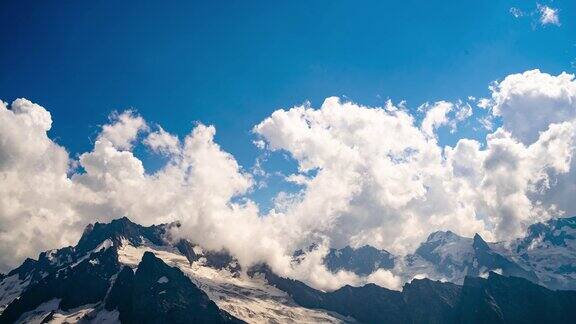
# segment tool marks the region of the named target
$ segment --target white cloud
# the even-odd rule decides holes
[[[446,107],[428,113],[426,127],[418,128],[409,114],[399,109],[368,108],[329,97],[319,110],[303,106],[277,112],[254,128],[265,139],[272,150],[286,150],[296,159],[302,172],[318,168],[316,176],[308,178],[300,201],[285,212],[287,219],[294,223],[289,227],[296,232],[314,232],[327,236],[336,246],[369,244],[401,253],[413,249],[431,230],[450,229],[467,236],[479,232],[490,239],[501,239],[520,234],[527,224],[548,215],[546,210],[534,205],[527,195],[540,189],[549,172],[557,174],[566,172],[571,152],[567,147],[572,147],[571,124],[563,125],[563,131],[554,129],[542,134],[539,140],[527,147],[513,138],[509,132],[501,129],[488,136],[486,150],[475,141],[461,140],[455,148],[448,147],[445,152],[430,135],[434,125],[446,123]],[[561,163],[555,164],[544,157],[552,155]]]
[[[456,133],[458,126],[458,124],[463,122],[470,118],[473,114],[473,109],[470,103],[466,102],[458,101],[455,105],[454,114],[453,118],[450,119],[448,123],[451,133]]]
[[[493,117],[490,115],[486,116],[484,116],[479,118],[478,120],[480,124],[481,124],[483,128],[489,131],[493,131],[494,129],[493,121]]]
[[[519,18],[523,16],[524,16],[524,14],[522,10],[518,8],[514,7],[511,7],[509,10],[510,14],[512,14],[515,18]]]
[[[539,20],[542,26],[543,25],[551,24],[553,25],[560,26],[560,22],[558,14],[559,10],[554,8],[549,7],[549,6],[537,4],[537,8],[540,15]]]
[[[327,240],[321,240],[314,250],[306,252],[297,263],[292,262],[289,267],[277,267],[275,270],[281,275],[293,278],[304,282],[311,286],[324,291],[329,291],[337,289],[345,285],[356,286],[362,286],[366,284],[371,283],[393,290],[400,290],[402,285],[402,279],[388,270],[380,269],[369,275],[364,277],[359,276],[352,272],[344,270],[340,270],[335,273],[330,272],[323,264],[323,260],[329,250],[329,246]]]
[[[480,108],[484,109],[488,109],[491,105],[491,100],[487,98],[480,98],[477,102],[477,106]]]
[[[140,132],[148,130],[145,121],[132,111],[111,115],[110,124],[103,126],[92,151],[81,154],[78,161],[71,161],[66,151],[47,137],[51,122],[50,113],[40,106],[25,100],[15,100],[10,109],[4,104],[0,104],[0,177],[4,180],[0,190],[0,262],[2,270],[7,270],[21,262],[24,257],[34,257],[42,250],[75,244],[85,225],[97,221],[107,221],[125,215],[140,223],[149,224],[181,219],[195,231],[190,232],[210,247],[222,247],[226,242],[218,241],[219,227],[228,214],[240,213],[248,209],[256,220],[258,211],[251,203],[239,204],[230,202],[234,196],[246,193],[252,185],[251,176],[242,171],[232,156],[222,151],[213,140],[215,129],[210,126],[198,125],[185,139],[181,146],[176,138],[162,130],[149,134],[143,141],[156,152],[171,152],[169,160],[161,169],[150,175],[146,174],[142,162],[130,151]],[[80,167],[81,172],[70,169],[72,162]]]
[[[556,76],[534,70],[510,75],[492,86],[493,115],[502,117],[503,125],[514,136],[526,144],[533,142],[538,138],[539,132],[546,130],[549,124],[571,120],[576,117],[576,83],[574,74],[562,73]]]
[[[24,99],[16,99],[10,108],[0,100],[0,248],[0,271],[7,270],[20,262],[26,257],[35,255],[46,248],[66,245],[70,243],[69,238],[74,236],[79,220],[77,216],[71,209],[68,199],[72,193],[70,189],[72,185],[66,175],[69,165],[68,152],[48,138],[46,132],[50,130],[52,121],[49,113],[42,107]]]
[[[452,111],[454,105],[452,103],[441,101],[431,105],[427,104],[421,109],[426,110],[426,114],[421,126],[422,130],[426,135],[430,137],[434,137],[434,130],[441,126],[449,123],[449,119],[447,114]]]
[[[181,220],[183,226],[172,234],[186,237],[208,249],[228,249],[244,266],[265,261],[280,274],[301,280],[319,289],[334,289],[344,284],[358,285],[370,282],[397,289],[401,282],[389,272],[381,271],[369,277],[359,277],[349,272],[330,273],[321,263],[329,246],[359,245],[368,244],[397,253],[411,252],[432,230],[448,230],[470,236],[477,232],[487,239],[501,240],[520,235],[527,225],[565,212],[576,212],[573,201],[575,176],[573,155],[575,146],[574,77],[567,74],[552,76],[535,70],[509,76],[492,87],[492,98],[486,110],[502,120],[503,126],[487,136],[485,146],[476,140],[460,139],[454,147],[440,147],[434,133],[440,125],[451,126],[470,117],[471,107],[468,103],[438,102],[427,106],[423,122],[419,125],[406,107],[398,107],[389,102],[383,107],[368,107],[330,97],[317,110],[307,105],[278,110],[253,128],[266,155],[276,151],[287,152],[296,162],[299,170],[285,179],[301,186],[301,191],[278,193],[274,208],[265,216],[248,196],[255,188],[254,178],[214,141],[215,127],[199,124],[182,140],[160,128],[151,132],[144,119],[132,111],[114,114],[97,137],[93,149],[71,160],[66,150],[47,137],[52,118],[47,110],[26,100],[16,100],[9,109],[3,102],[0,106],[0,175],[4,182],[0,189],[0,263],[4,269],[14,266],[26,256],[33,256],[42,250],[75,243],[85,225],[97,221],[108,221],[123,215],[144,224]],[[166,162],[158,171],[147,173],[141,161],[131,150],[138,142],[147,145],[151,153],[164,155]],[[321,242],[299,265],[292,261],[293,250]],[[78,171],[69,165],[79,165]]]
[[[149,147],[153,152],[166,155],[177,154],[180,150],[180,142],[177,136],[175,136],[167,132],[160,126],[158,126],[158,130],[154,132],[148,134],[143,143]]]
[[[402,279],[394,275],[391,271],[383,269],[378,269],[366,278],[367,283],[373,283],[379,286],[390,289],[395,290],[401,290],[402,286]]]
[[[128,110],[120,114],[115,112],[110,115],[110,124],[104,125],[98,139],[100,141],[108,141],[117,148],[123,150],[128,150],[132,148],[132,143],[136,138],[137,134],[141,131],[149,129],[147,125],[142,117],[138,116],[131,110]]]

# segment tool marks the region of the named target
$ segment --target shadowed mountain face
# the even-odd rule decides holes
[[[145,252],[141,261],[134,275],[131,268],[125,267],[120,273],[111,291],[105,307],[110,310],[118,309],[120,313],[120,319],[122,323],[244,323],[239,320],[220,310],[214,302],[210,300],[206,294],[192,283],[179,269],[170,267],[150,252]]]
[[[576,291],[553,291],[534,284],[521,278],[506,277],[491,273],[488,279],[467,277],[462,288],[460,306],[458,310],[460,321],[470,323],[573,323],[575,318],[576,296]]]
[[[404,285],[402,291],[389,290],[373,284],[357,287],[346,286],[331,292],[318,291],[299,281],[280,277],[265,265],[251,267],[245,275],[234,258],[225,251],[208,251],[184,239],[173,244],[167,237],[173,224],[144,227],[123,218],[107,224],[97,223],[87,227],[77,246],[42,252],[37,260],[28,259],[19,267],[0,278],[0,323],[26,322],[139,323],[185,323],[300,322],[427,323],[570,323],[576,308],[576,291],[556,291],[534,284],[545,278],[553,278],[547,283],[558,283],[566,286],[574,272],[568,267],[574,264],[575,219],[562,219],[534,225],[525,238],[506,244],[485,242],[478,234],[473,238],[461,237],[451,232],[433,232],[414,254],[403,258],[395,258],[387,252],[371,247],[331,249],[324,259],[325,266],[332,272],[343,270],[366,276],[379,269],[405,272],[408,278],[421,271],[462,283],[458,284],[418,278]],[[305,257],[305,253],[297,253],[294,258]]]
[[[98,302],[104,298],[109,287],[111,278],[121,269],[117,259],[117,254],[113,248],[99,252],[91,253],[89,257],[77,264],[64,267],[48,274],[27,289],[5,309],[0,318],[0,323],[12,323],[19,319],[22,314],[32,311],[41,305],[54,299],[60,299],[59,308],[65,311],[79,306]]]
[[[573,323],[576,304],[576,291],[553,291],[521,278],[502,276],[491,272],[488,279],[467,277],[463,286],[426,279],[414,280],[404,286],[402,292],[393,291],[370,284],[360,287],[346,286],[332,292],[322,292],[311,288],[298,281],[279,277],[265,267],[252,268],[252,273],[262,273],[269,283],[286,292],[297,302],[305,307],[322,308],[352,317],[363,323]]]
[[[98,223],[87,227],[77,246],[41,253],[38,261],[28,259],[18,268],[7,274],[24,282],[18,295],[4,310],[0,316],[0,323],[26,322],[34,320],[49,322],[55,319],[56,312],[65,313],[84,305],[98,305],[90,314],[86,314],[77,320],[99,322],[100,313],[105,309],[110,312],[116,312],[115,318],[107,318],[106,322],[119,320],[124,323],[188,323],[193,322],[216,323],[243,323],[241,321],[219,309],[213,301],[177,268],[170,267],[150,253],[145,253],[138,265],[136,273],[130,268],[121,264],[118,252],[123,244],[138,246],[149,244],[167,245],[164,236],[167,225],[144,227],[131,222],[126,217],[107,224]],[[51,309],[46,307],[52,304],[56,305]]]
[[[500,269],[501,274],[508,276],[522,277],[534,282],[538,282],[538,279],[534,272],[526,270],[516,263],[502,255],[491,249],[487,243],[477,233],[473,240],[474,257],[478,264],[467,274],[473,276],[480,276],[482,269],[490,269],[488,270]]]
[[[166,243],[164,237],[169,226],[178,226],[178,224],[160,225],[145,227],[132,222],[126,217],[114,220],[110,224],[97,223],[88,225],[85,230],[75,249],[78,253],[89,251],[95,248],[107,239],[118,245],[120,244],[122,239],[128,240],[132,244],[137,246],[143,244],[145,239],[156,245],[162,245]]]
[[[325,265],[330,271],[335,272],[342,270],[350,271],[362,276],[368,275],[381,268],[386,269],[390,269],[394,267],[394,258],[390,253],[384,250],[379,250],[371,246],[366,245],[356,249],[354,249],[348,246],[342,249],[330,249],[324,260]]]

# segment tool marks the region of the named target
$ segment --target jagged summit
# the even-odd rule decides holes
[[[462,238],[462,237],[455,233],[449,230],[445,231],[440,231],[432,232],[428,237],[426,241],[427,242],[429,243],[439,241],[445,241],[443,242],[457,240]]]
[[[195,262],[200,262],[207,266],[218,269],[226,269],[233,273],[237,274],[241,269],[237,259],[224,250],[220,251],[207,251],[185,239],[180,239],[175,246],[179,252],[183,254],[191,264]]]
[[[406,256],[404,263],[408,265],[408,270],[413,269],[411,274],[418,275],[418,271],[426,274],[430,277],[438,279],[443,278],[455,283],[462,284],[467,276],[487,276],[490,271],[495,271],[505,275],[521,277],[539,283],[537,275],[527,267],[520,264],[514,256],[504,253],[508,251],[501,245],[486,242],[478,233],[472,238],[463,237],[449,231],[440,231],[431,234],[427,241],[421,244],[413,255]]]
[[[77,251],[88,251],[94,249],[105,240],[110,239],[114,244],[119,244],[122,239],[125,239],[136,245],[142,244],[142,240],[145,239],[157,245],[162,245],[166,243],[165,239],[166,229],[169,224],[155,225],[145,227],[132,222],[126,216],[118,219],[113,220],[109,223],[101,223],[97,222],[92,225],[88,225],[85,230],[76,247]]]
[[[11,276],[15,274],[17,274],[19,278],[21,280],[25,278],[31,273],[38,262],[35,260],[30,258],[26,258],[22,264],[18,267],[10,271],[6,276]]]
[[[475,250],[478,249],[480,249],[489,250],[490,248],[487,242],[477,233],[476,233],[473,238],[473,246]]]
[[[342,270],[351,271],[361,276],[365,276],[370,274],[381,268],[384,269],[390,269],[394,267],[394,258],[388,251],[380,250],[368,245],[365,245],[358,248],[354,248],[347,246],[341,249],[330,249],[323,262],[330,271],[335,272]]]

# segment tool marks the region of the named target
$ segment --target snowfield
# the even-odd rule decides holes
[[[190,264],[186,257],[182,255],[174,248],[162,246],[156,246],[148,242],[144,245],[137,247],[133,246],[128,241],[124,241],[118,252],[120,262],[131,267],[136,268],[144,253],[148,251],[153,253],[167,264],[178,268],[184,273],[222,309],[236,317],[250,323],[337,323],[352,322],[352,320],[344,318],[336,314],[321,310],[312,310],[298,306],[286,293],[268,284],[265,279],[257,278],[252,278],[246,275],[235,275],[226,270],[218,270],[201,265],[201,261]]]

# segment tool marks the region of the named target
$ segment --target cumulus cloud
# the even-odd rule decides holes
[[[526,144],[533,142],[538,138],[538,134],[546,129],[551,123],[555,123],[572,120],[576,117],[576,82],[573,74],[562,73],[555,76],[535,70],[531,70],[523,73],[513,74],[506,77],[501,81],[496,83],[491,87],[492,93],[492,104],[493,114],[502,118],[503,126],[517,138]]]
[[[132,143],[136,138],[137,134],[141,131],[148,129],[148,126],[142,117],[135,115],[134,111],[128,110],[120,114],[115,112],[110,115],[110,123],[103,126],[101,132],[98,137],[98,141],[105,141],[109,142],[117,148],[123,150],[128,150],[132,148]]]
[[[425,117],[422,122],[421,128],[424,133],[430,137],[434,137],[434,130],[441,126],[449,123],[448,113],[452,111],[454,105],[452,103],[441,101],[431,105],[428,104],[421,108],[427,110]]]
[[[144,140],[144,144],[148,146],[151,150],[157,153],[165,155],[176,154],[180,151],[180,142],[177,136],[171,134],[167,132],[160,126],[158,126],[158,130],[149,134]]]
[[[245,193],[252,185],[251,175],[243,172],[232,156],[222,150],[213,140],[215,128],[198,124],[180,145],[177,138],[161,129],[148,135],[143,141],[153,152],[170,153],[170,158],[162,168],[153,174],[147,174],[141,161],[131,151],[139,133],[146,132],[148,128],[143,118],[132,111],[111,114],[109,124],[103,126],[92,151],[81,154],[77,160],[72,161],[65,149],[48,138],[47,133],[51,126],[51,114],[43,107],[19,98],[9,107],[3,102],[0,106],[0,176],[3,180],[0,189],[0,261],[4,271],[14,267],[25,257],[33,257],[43,250],[74,244],[87,224],[97,221],[107,221],[125,215],[141,223],[148,224],[186,219],[185,225],[195,229],[190,234],[197,234],[210,247],[221,248],[224,241],[214,243],[208,239],[227,215],[247,209],[257,218],[257,209],[248,203],[236,204],[229,202],[233,197]],[[77,165],[77,170],[70,166]]]
[[[255,126],[256,142],[266,155],[281,152],[294,159],[298,167],[297,172],[286,177],[286,181],[297,184],[298,191],[277,193],[272,210],[264,214],[249,196],[258,186],[254,178],[260,176],[244,169],[214,141],[216,128],[198,123],[186,136],[181,138],[147,122],[134,111],[115,113],[97,136],[93,148],[72,159],[66,150],[47,136],[52,121],[49,111],[22,98],[9,105],[0,103],[0,179],[0,263],[5,270],[43,250],[75,243],[84,226],[95,221],[106,221],[125,215],[139,223],[150,224],[179,220],[183,225],[172,233],[176,237],[185,237],[207,249],[227,249],[244,266],[266,261],[278,274],[301,280],[319,289],[330,290],[345,284],[359,285],[371,282],[394,289],[400,288],[401,280],[388,271],[381,270],[367,277],[360,277],[345,271],[330,273],[321,262],[330,247],[372,245],[399,254],[411,252],[433,230],[449,230],[468,236],[479,233],[488,240],[499,240],[521,235],[524,229],[533,222],[576,211],[572,203],[575,190],[574,154],[576,127],[574,120],[574,76],[566,74],[552,76],[536,70],[508,76],[491,87],[492,97],[483,101],[484,111],[501,120],[503,126],[490,133],[484,141],[461,138],[453,147],[440,145],[436,131],[441,126],[452,127],[471,116],[472,108],[469,103],[441,101],[423,106],[424,116],[420,122],[404,104],[397,106],[388,101],[384,107],[368,107],[331,97],[316,109],[309,104],[278,110]],[[150,173],[132,150],[138,145],[143,145],[166,161],[158,170]],[[292,259],[293,251],[314,244],[318,247],[297,262]]]
[[[401,290],[402,282],[401,278],[393,274],[391,271],[383,269],[378,269],[366,278],[367,283],[373,283],[379,286],[390,289],[395,290]]]
[[[23,258],[35,255],[48,246],[53,247],[69,244],[68,237],[74,236],[79,220],[66,200],[72,195],[71,188],[72,184],[66,175],[69,168],[69,157],[65,149],[48,138],[46,132],[50,130],[52,122],[50,114],[44,108],[25,99],[17,99],[10,106],[0,101],[0,251],[0,270],[6,270],[21,262]]]
[[[539,17],[539,22],[543,25],[553,24],[552,25],[560,26],[560,22],[558,14],[560,10],[545,5],[537,4],[537,9],[540,16]]]
[[[319,109],[303,106],[274,112],[271,116],[255,127],[255,132],[265,139],[270,149],[287,151],[298,162],[300,173],[305,176],[310,170],[317,170],[316,175],[307,179],[299,201],[285,212],[286,218],[293,222],[291,228],[297,232],[313,231],[327,236],[335,246],[369,244],[402,253],[412,250],[431,230],[448,229],[466,235],[473,235],[476,231],[491,239],[503,239],[513,235],[520,235],[527,224],[543,217],[549,217],[548,210],[533,203],[527,196],[550,183],[548,176],[567,172],[573,146],[572,123],[563,124],[542,133],[536,142],[527,146],[518,141],[506,130],[500,129],[488,136],[485,150],[478,141],[462,139],[454,148],[441,148],[431,134],[438,124],[447,123],[446,114],[451,106],[445,103],[438,104],[428,111],[421,128],[418,128],[412,116],[401,109],[370,108],[329,97]],[[554,156],[558,163],[552,163],[546,156]]]

